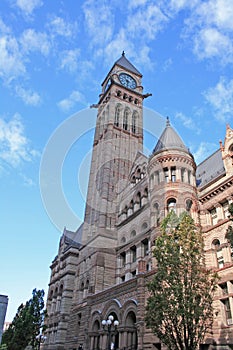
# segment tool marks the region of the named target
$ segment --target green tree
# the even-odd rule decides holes
[[[199,345],[203,340],[206,333],[211,330],[213,319],[213,294],[216,287],[218,278],[216,274],[209,271],[205,268],[203,240],[200,230],[195,225],[191,217],[185,212],[179,219],[173,211],[163,221],[161,225],[161,234],[156,240],[153,253],[157,263],[157,270],[151,281],[147,284],[150,295],[147,301],[145,320],[146,324],[170,350],[194,350],[199,349]]]
[[[43,326],[45,315],[46,317],[46,312],[44,309],[44,290],[38,290],[34,289],[32,293],[32,297],[25,305],[21,304],[19,307],[10,327],[3,333],[2,342],[7,345],[7,350],[24,350],[26,346],[30,345],[35,349],[37,345],[36,335],[39,335],[40,330]]]

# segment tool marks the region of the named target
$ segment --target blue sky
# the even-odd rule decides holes
[[[232,68],[233,64],[233,11],[232,0],[171,0],[157,1],[135,0],[123,1],[83,0],[0,0],[0,164],[1,212],[0,293],[10,296],[6,320],[11,321],[19,305],[29,299],[34,288],[47,290],[50,273],[49,266],[57,252],[62,226],[74,231],[82,220],[85,203],[85,193],[92,140],[95,111],[89,109],[90,104],[97,103],[103,80],[124,49],[127,57],[143,75],[144,92],[152,93],[152,97],[145,100],[145,107],[158,113],[164,119],[167,115],[199,163],[218,148],[220,139],[224,140],[227,122],[232,126],[233,88]],[[67,216],[56,194],[56,186],[50,190],[55,183],[59,188],[68,207]],[[152,151],[155,141],[148,137],[146,146]],[[51,204],[56,213],[51,213]]]

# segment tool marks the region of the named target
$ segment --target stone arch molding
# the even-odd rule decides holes
[[[117,316],[120,323],[120,317],[122,306],[122,305],[118,299],[111,299],[110,301],[106,303],[103,309],[102,314],[103,319],[106,319],[110,314],[114,312]]]

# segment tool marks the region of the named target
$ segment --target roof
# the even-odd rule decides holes
[[[219,148],[217,151],[210,156],[197,166],[196,175],[197,186],[199,187],[203,186],[212,181],[225,174],[225,170],[223,161],[221,151]]]
[[[125,56],[124,50],[122,53],[122,56],[115,62],[114,67],[116,64],[126,69],[131,72],[136,74],[142,76],[142,75],[130,62]]]
[[[65,243],[69,244],[67,245],[70,246],[77,247],[79,248],[83,245],[81,244],[82,238],[83,224],[81,224],[81,225],[75,232],[68,230],[65,227],[63,234]]]
[[[173,149],[181,150],[190,153],[188,149],[185,145],[180,137],[170,124],[169,118],[167,116],[167,119],[166,126],[157,143],[153,151],[153,154],[158,153],[164,150]]]

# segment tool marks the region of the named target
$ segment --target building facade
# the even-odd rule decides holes
[[[2,335],[4,330],[4,326],[5,318],[7,310],[8,302],[8,296],[4,295],[0,295],[0,343],[1,345]]]
[[[142,75],[123,54],[110,70],[102,84],[102,90],[96,107],[98,109],[84,221],[75,233],[65,229],[61,238],[58,254],[52,263],[47,303],[48,316],[47,320],[46,341],[43,345],[43,350],[98,350],[110,349],[112,342],[115,349],[154,349],[166,349],[161,343],[145,326],[144,317],[147,294],[146,284],[154,273],[155,263],[152,252],[154,243],[159,233],[159,224],[172,208],[178,215],[184,211],[188,211],[196,223],[202,227],[205,244],[206,260],[208,267],[218,271],[220,279],[214,302],[215,316],[212,336],[205,339],[202,349],[220,349],[229,350],[233,348],[233,252],[226,238],[226,231],[230,223],[228,209],[233,200],[233,130],[227,126],[225,139],[215,153],[197,166],[192,155],[168,120],[162,133],[150,157],[143,154],[143,100],[149,96],[143,92]],[[108,319],[110,314],[118,324],[117,331],[107,332],[101,322]]]

